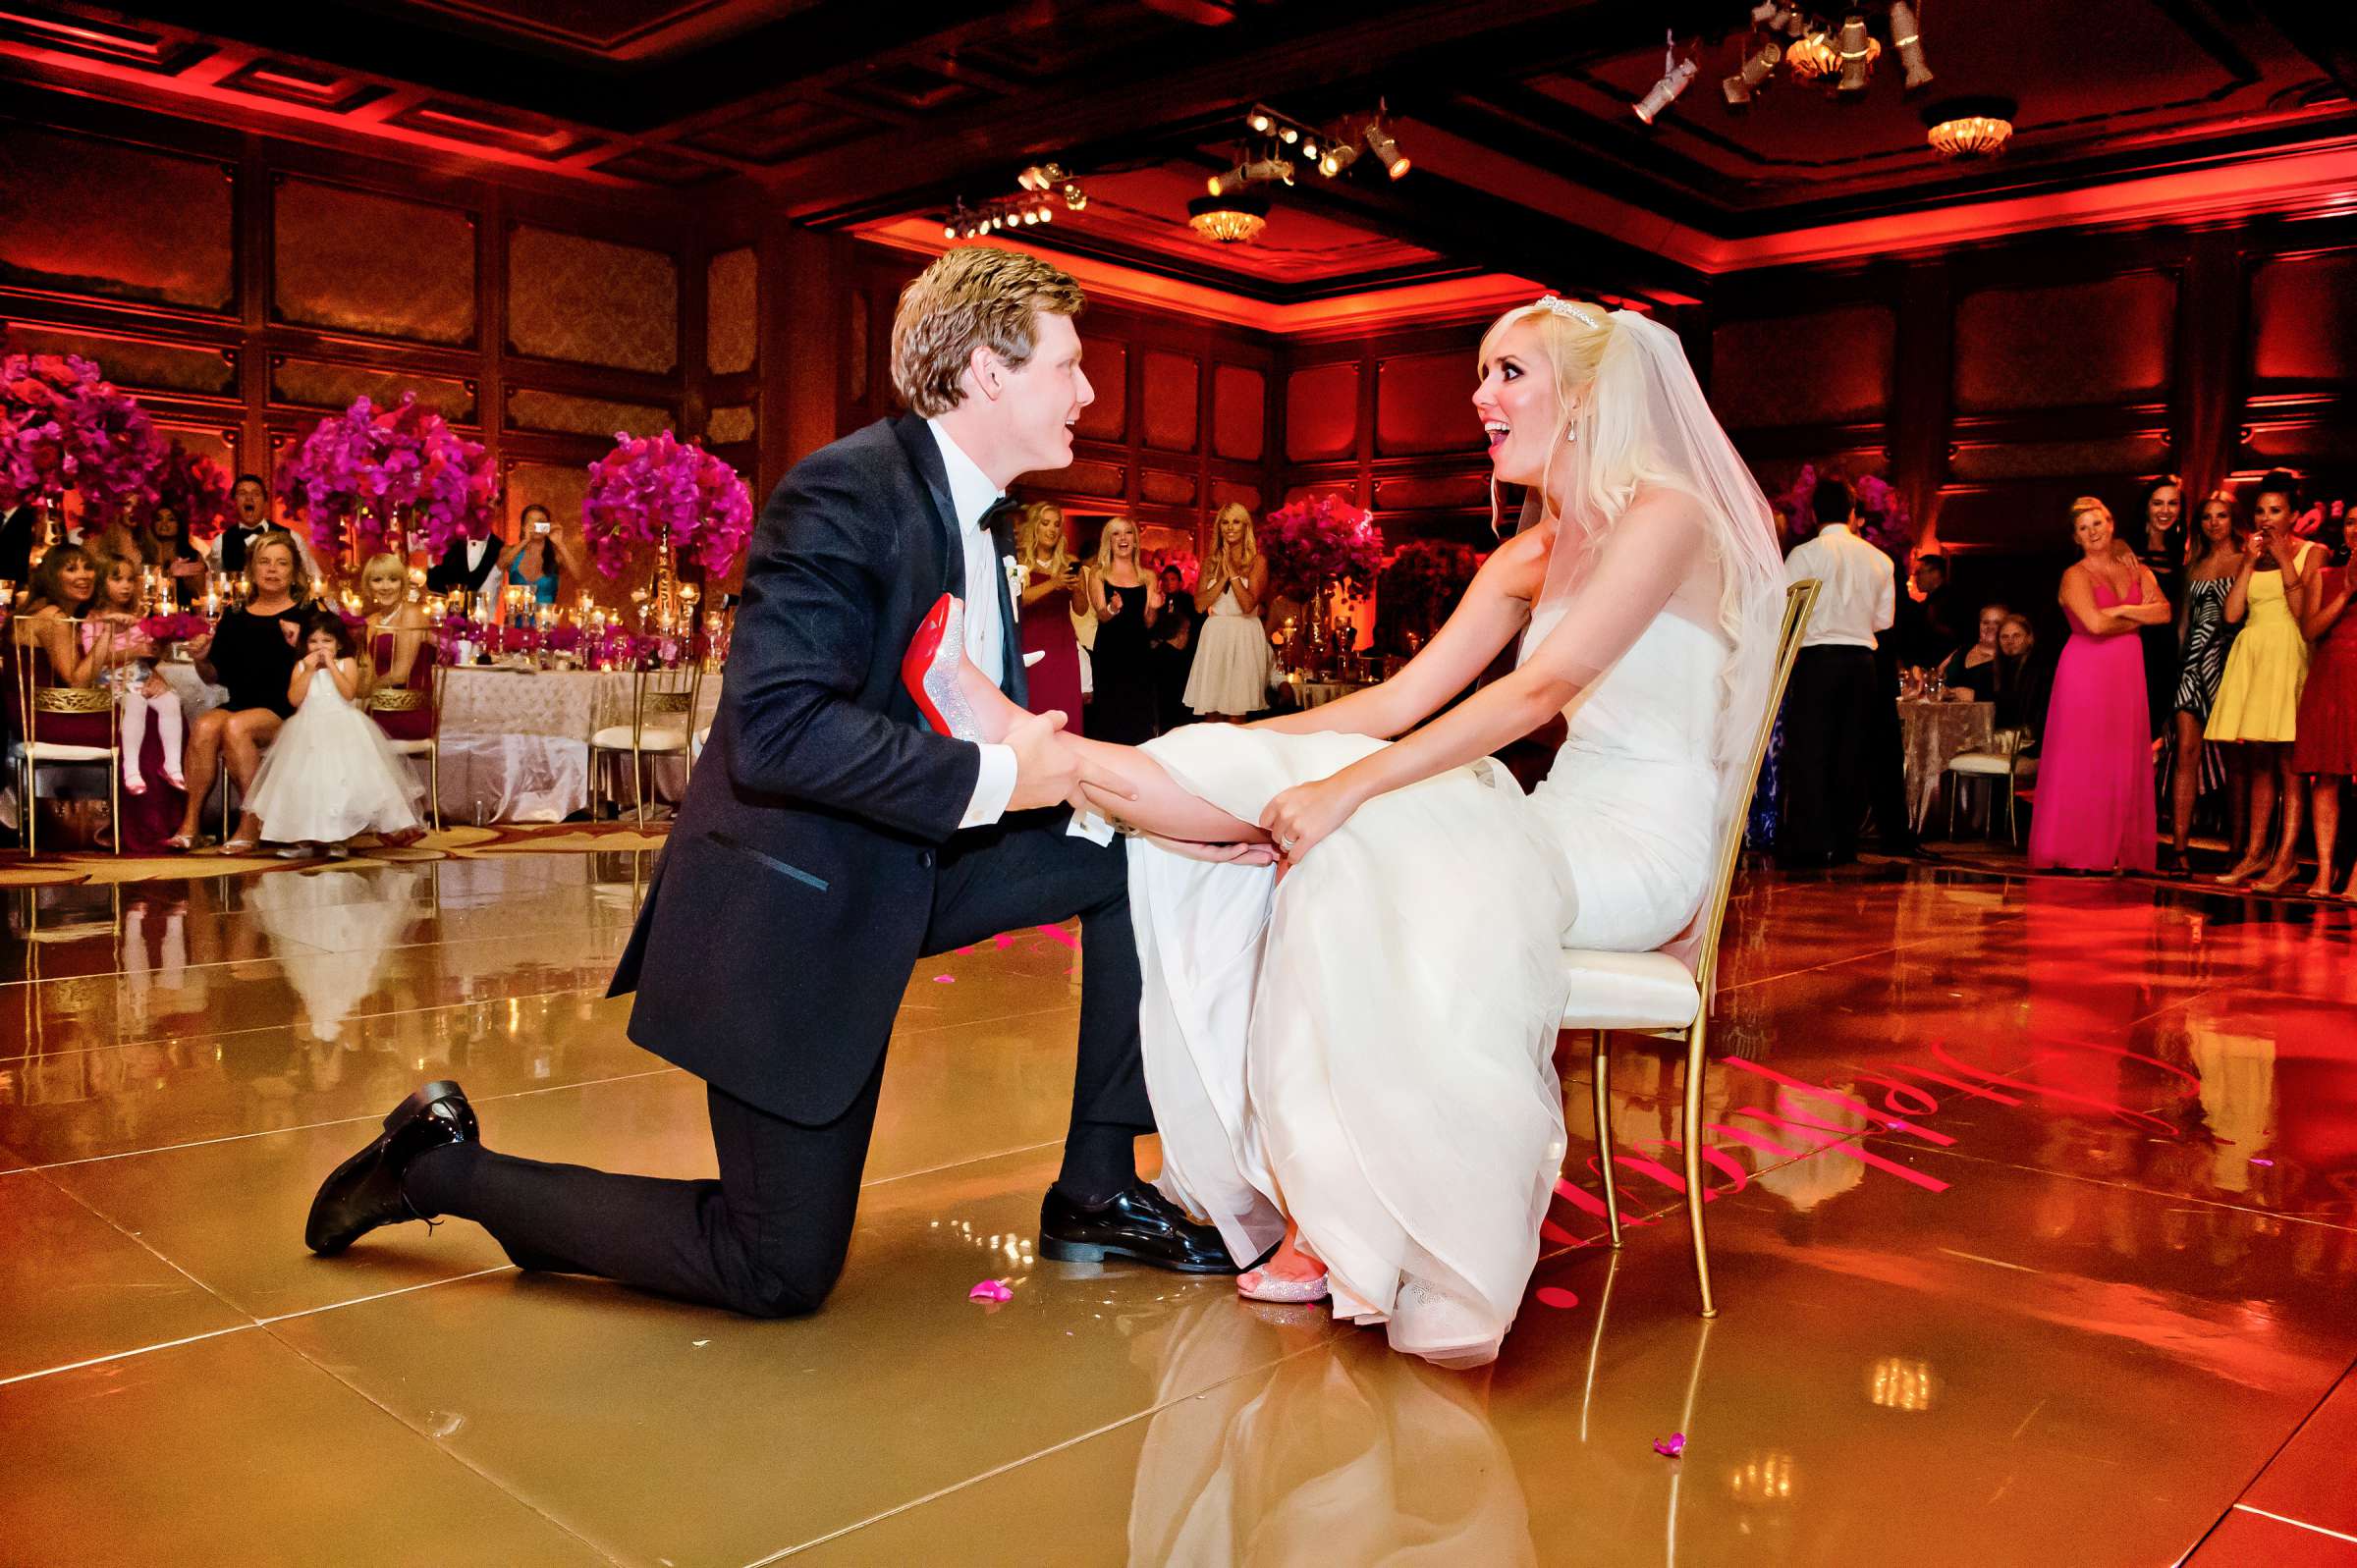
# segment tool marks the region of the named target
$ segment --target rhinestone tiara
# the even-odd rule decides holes
[[[1588,310],[1577,304],[1550,293],[1535,302],[1535,308],[1543,308],[1557,315],[1571,317],[1591,330],[1600,330],[1605,324]]]

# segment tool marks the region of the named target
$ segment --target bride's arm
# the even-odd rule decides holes
[[[1393,678],[1320,707],[1261,722],[1256,727],[1290,733],[1334,731],[1389,738],[1410,730],[1474,681],[1527,623],[1531,599],[1537,594],[1546,560],[1546,536],[1526,532],[1500,546],[1478,571],[1460,603],[1429,644]]]
[[[1475,760],[1527,733],[1563,709],[1627,651],[1704,560],[1705,524],[1690,501],[1672,492],[1640,499],[1623,516],[1590,576],[1571,597],[1560,622],[1521,667],[1404,739],[1369,755],[1324,781],[1288,789],[1273,799],[1261,822],[1289,861],[1296,861],[1366,800]]]

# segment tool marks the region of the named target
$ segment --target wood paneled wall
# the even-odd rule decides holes
[[[576,526],[584,464],[609,448],[616,430],[703,432],[718,364],[742,358],[751,336],[750,258],[709,254],[693,213],[670,199],[501,183],[476,172],[385,162],[137,112],[35,96],[16,101],[0,136],[0,342],[9,351],[82,352],[137,397],[163,429],[236,472],[271,473],[320,417],[362,394],[389,401],[408,388],[491,451],[505,477],[510,533],[524,504],[549,504],[563,528]]]

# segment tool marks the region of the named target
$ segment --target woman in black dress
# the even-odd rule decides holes
[[[2229,837],[2235,843],[2243,840],[2240,811],[2245,792],[2238,775],[2239,747],[2205,744],[2204,732],[2237,626],[2224,619],[2225,603],[2238,573],[2248,531],[2227,491],[2214,491],[2201,505],[2198,527],[2190,534],[2179,623],[2183,641],[2172,698],[2170,779],[2172,838],[2164,855],[2163,870],[2183,869],[2198,799],[2228,785]]]
[[[304,605],[297,596],[299,556],[290,534],[272,529],[246,548],[246,571],[250,594],[246,608],[225,613],[213,634],[192,640],[188,647],[201,678],[228,688],[228,702],[196,719],[190,734],[186,767],[188,802],[181,832],[167,842],[174,848],[192,849],[197,841],[202,808],[225,753],[240,789],[250,788],[263,750],[292,711],[288,693],[294,669],[301,660]],[[260,824],[249,810],[242,815],[236,834],[221,846],[226,853],[244,853],[259,845]]]
[[[1129,518],[1117,516],[1106,521],[1096,558],[1086,575],[1087,593],[1099,622],[1092,660],[1094,689],[1088,717],[1088,737],[1122,745],[1136,745],[1159,733],[1157,693],[1151,657],[1150,633],[1165,604],[1160,582],[1140,565],[1137,528]]]
[[[2175,474],[2165,474],[2147,484],[2143,495],[2144,528],[2136,556],[2153,573],[2165,600],[2174,609],[2181,608],[2186,561],[2181,480]],[[2169,731],[2180,664],[2180,620],[2145,627],[2140,633],[2151,734],[2158,737]]]

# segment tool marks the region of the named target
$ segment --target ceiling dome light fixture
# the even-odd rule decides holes
[[[1233,192],[1194,198],[1188,204],[1188,223],[1195,233],[1210,242],[1226,244],[1249,243],[1257,239],[1266,227],[1269,204],[1265,195],[1244,189]]]
[[[1821,24],[1811,24],[1807,31],[1785,49],[1785,62],[1796,78],[1805,81],[1815,80],[1836,74],[1840,64],[1839,51]]]
[[[2000,96],[1976,96],[1946,99],[1926,107],[1920,116],[1927,128],[1929,143],[1941,157],[1954,161],[1972,160],[1997,156],[2010,140],[2018,106],[2012,98]]]

